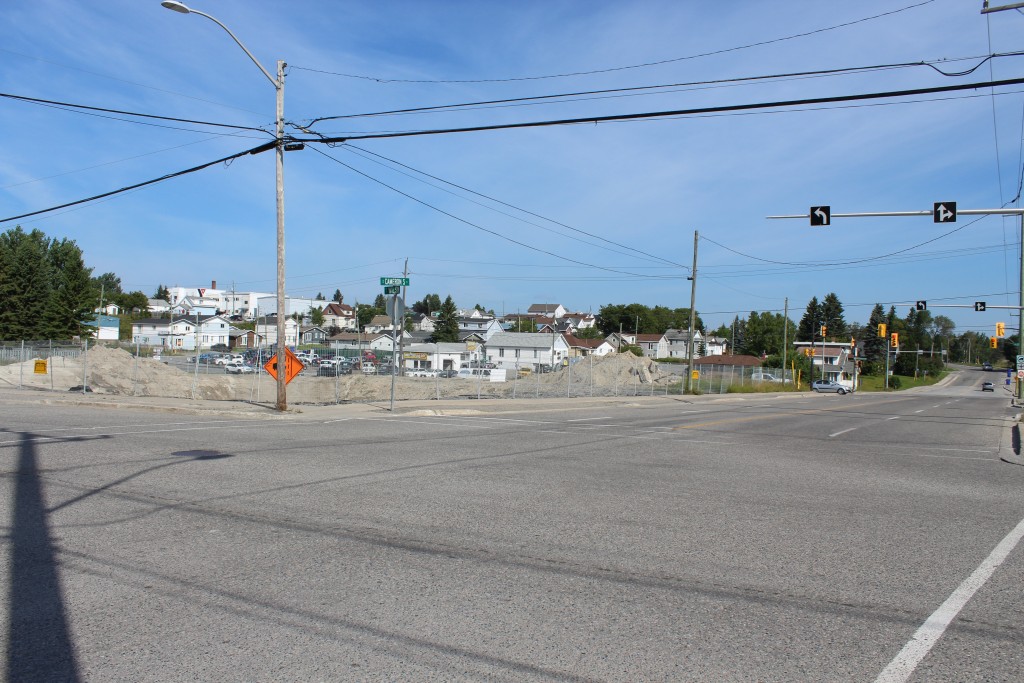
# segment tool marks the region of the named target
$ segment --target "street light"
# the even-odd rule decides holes
[[[234,34],[231,30],[213,16],[191,8],[176,0],[162,0],[161,5],[166,8],[182,14],[196,14],[211,20],[223,29],[237,44],[268,79],[276,89],[276,206],[277,228],[277,365],[277,410],[283,411],[287,410],[285,364],[285,252],[283,157],[285,149],[284,142],[284,74],[285,62],[278,60],[277,65],[277,79],[272,76]]]

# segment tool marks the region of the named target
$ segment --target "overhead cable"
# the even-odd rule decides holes
[[[0,219],[0,224],[61,209],[97,200],[119,194],[205,169],[216,164],[225,163],[244,156],[263,152],[276,148],[276,140],[263,145],[180,171],[173,172],[157,178],[138,183],[100,194],[59,205],[27,213]]]
[[[464,224],[487,233],[514,244],[561,260],[596,269],[651,280],[680,280],[682,276],[669,276],[645,275],[606,267],[570,258],[526,243],[512,238],[462,218],[418,198],[380,180],[314,147],[313,150],[329,159],[370,180],[407,198],[435,211]]]
[[[590,75],[644,68],[728,53],[778,43],[822,33],[897,14],[912,9],[931,4],[935,0],[926,0],[894,10],[830,26],[763,41],[691,55],[631,65],[573,72],[534,76],[481,79],[399,79],[335,72],[291,65],[293,69],[357,79],[374,81],[380,83],[434,83],[438,84],[469,83],[490,83],[541,80]]]
[[[794,72],[675,83],[594,90],[469,102],[320,117],[311,120],[304,126],[311,127],[320,122],[336,120],[437,112],[506,104],[525,103],[536,103],[547,100],[556,100],[561,104],[569,98],[620,93],[642,94],[651,91],[699,86],[751,83],[769,80],[779,80],[817,76],[841,75],[915,67],[929,67],[945,77],[957,77],[970,74],[994,58],[1024,55],[1020,50],[1016,52],[991,54],[983,57],[959,59],[981,59],[979,63],[968,69],[957,72],[947,72],[935,66],[936,61],[922,61]]]
[[[307,142],[342,143],[354,140],[395,138],[460,133],[584,124],[590,124],[728,112],[744,111],[890,98],[1023,84],[1024,78],[893,91],[767,102],[694,108],[688,109],[576,118],[464,127],[350,135],[341,137],[324,136],[306,139],[296,138],[296,142]]]
[[[219,123],[165,116],[126,111],[51,100],[0,92],[0,97],[30,103],[62,107],[66,108],[118,114],[144,118],[202,125],[207,126],[227,128],[260,132],[265,134],[269,131],[255,127]]]

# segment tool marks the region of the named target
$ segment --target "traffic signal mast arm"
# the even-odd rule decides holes
[[[830,213],[830,218],[884,217],[910,217],[933,216],[934,210],[920,211],[882,212]],[[957,209],[957,215],[1024,215],[1024,208],[999,208],[997,209]],[[777,215],[767,216],[768,219],[807,219],[811,217],[809,213],[796,215]]]
[[[938,308],[971,308],[977,310],[976,305],[974,304],[951,304],[937,305],[929,304],[926,309]],[[1024,306],[1016,305],[994,305],[986,303],[984,310],[995,309],[1024,310]],[[913,307],[915,304],[896,304],[897,307],[908,306]]]

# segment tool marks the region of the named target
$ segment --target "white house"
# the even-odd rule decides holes
[[[460,370],[462,359],[467,350],[465,344],[459,343],[424,343],[422,344],[409,344],[405,346],[403,364],[406,369]]]
[[[285,296],[285,315],[288,316],[295,314],[302,316],[307,316],[315,305],[323,305],[312,298],[292,297]],[[265,296],[260,296],[257,301],[258,313],[260,317],[277,315],[277,302],[276,295],[267,295]]]
[[[830,343],[794,342],[793,344],[798,354],[806,354],[813,351],[811,358],[812,374],[809,380],[820,379],[822,375],[822,366],[824,363],[824,378],[836,382],[850,390],[854,389],[853,382],[855,361],[851,356],[851,348],[848,344]]]
[[[460,340],[475,334],[481,339],[486,342],[494,334],[502,331],[501,325],[494,317],[486,316],[477,316],[473,317],[464,317],[458,319]]]
[[[569,335],[565,335],[566,342],[568,343],[571,357],[604,356],[615,352],[615,348],[605,339],[582,339]]]
[[[546,335],[531,333],[498,332],[492,335],[486,343],[486,359],[501,368],[510,369],[527,367],[537,371],[542,364],[553,367],[569,356],[569,346],[563,335]]]
[[[115,340],[119,339],[120,321],[116,316],[110,315],[97,315],[93,321],[88,321],[83,324],[96,328],[96,334],[95,338],[101,340]]]
[[[267,345],[276,345],[278,338],[277,319],[271,316],[259,317],[256,323],[256,332],[258,336],[264,339]],[[299,323],[290,317],[285,320],[285,336],[284,345],[290,347],[298,346],[299,340]]]
[[[664,358],[668,357],[668,343],[664,334],[636,334],[634,344],[642,349],[645,357],[652,358]]]
[[[208,349],[217,344],[230,345],[230,334],[236,331],[224,316],[200,316],[197,321],[196,316],[175,316],[173,320],[166,318],[139,319],[132,322],[132,340],[144,346],[184,350]]]
[[[354,309],[350,306],[343,303],[332,302],[323,307],[324,327],[327,328],[336,327],[343,331],[348,330],[355,330],[358,324]]]
[[[265,297],[276,297],[272,293],[249,291],[228,290],[218,289],[216,280],[212,280],[210,287],[184,287],[176,286],[168,288],[169,299],[171,306],[176,306],[186,298],[200,302],[205,306],[213,306],[214,312],[222,312],[229,316],[238,315],[250,320],[256,317],[259,299]],[[260,310],[260,315],[271,311]],[[151,307],[151,312],[159,312]]]
[[[542,316],[557,319],[563,318],[568,312],[566,308],[560,304],[532,304],[528,310],[528,314],[535,316]]]

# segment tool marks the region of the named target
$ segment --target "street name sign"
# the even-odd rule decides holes
[[[401,285],[389,285],[384,287],[384,295],[395,295],[400,293]]]
[[[408,277],[380,277],[380,284],[383,286],[393,285],[404,286],[409,286],[410,282]]]

